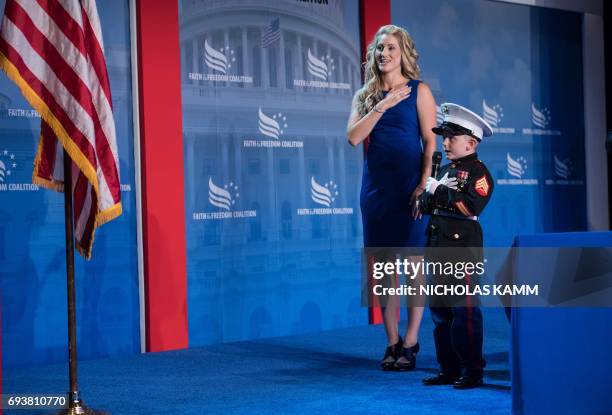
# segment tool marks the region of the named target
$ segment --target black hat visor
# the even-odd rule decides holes
[[[444,137],[448,137],[464,135],[469,135],[475,138],[476,140],[481,141],[479,138],[474,135],[472,131],[464,127],[454,123],[446,121],[444,121],[440,126],[432,128],[432,130],[435,134],[440,135]]]

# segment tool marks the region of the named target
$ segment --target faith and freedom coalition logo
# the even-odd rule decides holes
[[[265,113],[261,107],[258,107],[257,122],[258,131],[262,138],[260,139],[243,139],[243,147],[285,148],[303,148],[304,144],[303,140],[288,138],[284,135],[289,125],[287,116],[281,112],[271,113]]]
[[[7,149],[2,150],[4,151],[0,151],[0,192],[21,192],[36,191],[40,190],[39,186],[31,183],[15,183],[14,180],[15,173],[19,166],[17,159],[15,154]]]
[[[537,107],[533,101],[530,107],[532,128],[522,128],[523,135],[550,136],[557,136],[561,135],[561,131],[550,128],[552,117],[549,108],[545,107]],[[493,133],[500,134],[515,134],[517,129],[509,127],[504,127],[502,121],[504,117],[504,112],[503,107],[499,104],[488,104],[484,98],[482,101],[482,117],[491,127]],[[436,106],[436,120],[438,124],[442,123],[443,117],[440,106]]]
[[[258,114],[259,116],[259,132],[265,136],[278,140],[283,133],[284,135],[284,128],[288,127],[286,116],[279,112],[275,114],[270,117],[263,113],[260,106]]]
[[[35,110],[33,109],[13,108],[9,108],[5,111],[7,111],[7,116],[13,118],[40,118],[40,114]]]
[[[223,185],[214,184],[212,177],[209,177],[208,186],[208,202],[215,211],[207,212],[197,212],[193,213],[193,220],[212,220],[257,217],[257,210],[235,210],[237,200],[240,198],[239,185],[232,181]]]
[[[538,108],[532,101],[531,108],[531,117],[532,125],[536,128],[523,128],[522,130],[523,134],[531,135],[550,136],[557,136],[562,134],[559,130],[553,130],[549,128],[552,118],[550,110],[546,107]]]
[[[253,84],[253,77],[240,74],[232,73],[237,66],[236,61],[235,50],[228,45],[222,47],[217,49],[210,45],[206,39],[204,43],[203,56],[203,61],[204,65],[208,71],[207,73],[197,73],[191,72],[187,75],[189,80],[202,81],[216,81],[236,83],[249,84]]]
[[[513,157],[508,151],[506,159],[506,172],[510,178],[506,179],[498,179],[496,184],[503,185],[538,185],[538,179],[530,178],[526,178],[528,167],[526,158],[523,156],[517,156]]]
[[[482,104],[483,118],[491,127],[493,133],[506,134],[515,134],[515,128],[502,127],[500,124],[504,116],[503,112],[503,108],[498,104],[493,105],[489,106],[483,98]]]
[[[9,151],[5,149],[3,153],[0,156],[0,184],[5,183],[12,173],[11,169],[15,169],[17,167],[17,163],[15,161],[15,156],[13,153],[9,153]]]
[[[308,87],[324,89],[350,90],[351,88],[350,84],[346,83],[339,83],[330,81],[336,68],[334,58],[328,54],[324,56],[318,57],[314,55],[309,47],[306,54],[304,57],[306,59],[307,67],[307,73],[310,79],[294,79],[294,86],[299,87]]]
[[[310,208],[305,207],[296,209],[298,216],[327,215],[338,215],[353,214],[353,208],[349,207],[338,207],[334,206],[337,198],[339,195],[338,185],[332,180],[322,183],[317,182],[313,175],[310,182],[310,195],[312,202],[318,207]]]
[[[553,158],[553,162],[554,178],[545,180],[545,185],[559,185],[568,186],[566,185],[575,186],[584,185],[584,180],[576,179],[571,178],[575,175],[574,170],[574,164],[570,158],[560,158],[556,153]]]

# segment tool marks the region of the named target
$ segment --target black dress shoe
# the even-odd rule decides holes
[[[394,365],[400,354],[402,347],[403,341],[400,335],[398,342],[395,344],[387,347],[382,361],[381,362],[381,368],[385,371],[390,371],[395,369]]]
[[[457,380],[458,376],[444,373],[445,372],[441,372],[436,375],[426,378],[422,381],[424,385],[432,386],[435,385],[448,385],[452,384]]]
[[[394,368],[399,371],[406,371],[413,370],[416,365],[416,356],[420,349],[418,341],[414,346],[406,348],[402,347],[398,359],[395,361]]]
[[[468,374],[470,375],[463,375],[452,384],[455,389],[470,389],[475,388],[483,384],[483,380],[482,375]]]

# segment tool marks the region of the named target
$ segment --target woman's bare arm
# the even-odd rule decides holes
[[[431,173],[432,161],[432,156],[436,149],[436,137],[432,130],[436,122],[436,106],[435,101],[430,89],[427,84],[422,82],[418,85],[417,110],[421,132],[423,147],[421,179],[417,187],[414,191],[411,198],[412,208],[412,213],[414,218],[419,218],[421,215],[418,208],[417,199],[424,191],[427,180]]]
[[[419,186],[424,188],[428,177],[430,176],[432,163],[432,156],[436,149],[436,137],[432,130],[436,125],[436,104],[434,98],[428,85],[424,83],[420,83],[418,87],[417,109],[423,145],[423,157],[421,178]]]

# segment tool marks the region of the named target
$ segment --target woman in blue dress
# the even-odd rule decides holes
[[[398,26],[388,25],[380,28],[367,49],[364,86],[355,94],[347,129],[348,141],[355,147],[368,137],[360,198],[365,247],[422,247],[425,243],[425,220],[421,218],[416,207],[416,199],[424,191],[426,182],[431,170],[432,158],[436,145],[435,136],[432,130],[436,121],[436,104],[429,87],[419,80],[418,54],[407,31]],[[418,335],[424,307],[410,307],[407,329],[404,338],[399,336],[397,313],[399,302],[395,296],[391,296],[382,312],[388,343],[381,366],[385,370],[412,370],[415,366],[416,354],[419,350]]]

